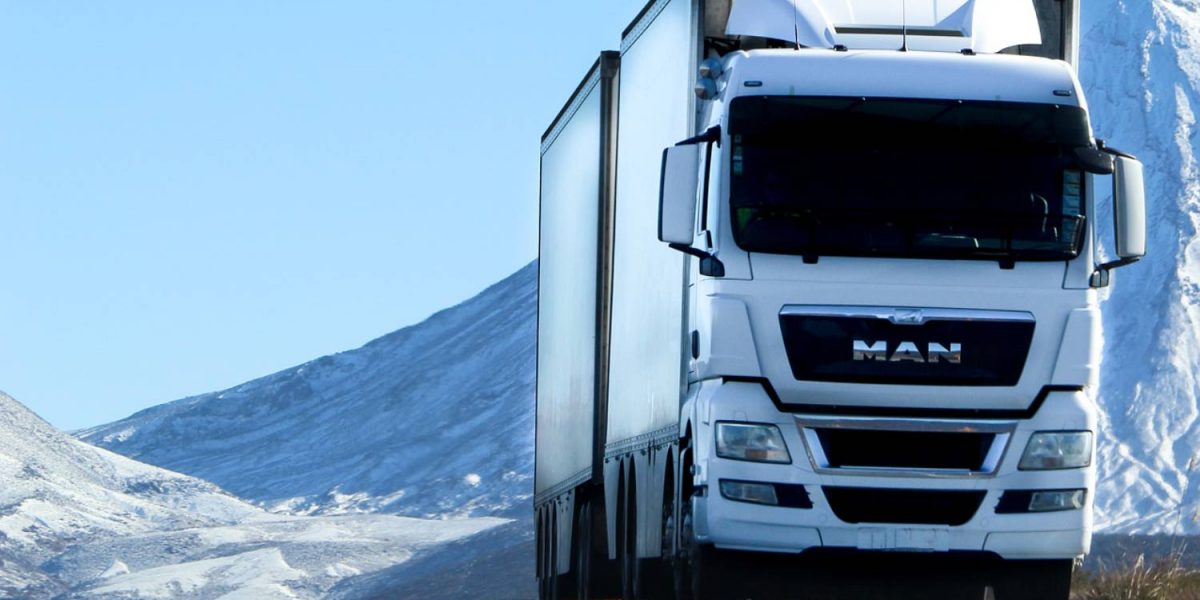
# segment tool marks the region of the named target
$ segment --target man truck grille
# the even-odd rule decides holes
[[[779,316],[786,353],[795,379],[805,381],[872,384],[963,386],[1015,386],[1019,383],[1033,338],[1036,324],[1032,314],[1025,312],[943,309],[825,306],[785,306]]]
[[[978,472],[985,471],[985,463],[997,434],[984,433],[918,432],[841,429],[815,429],[829,468],[883,468],[948,470]]]
[[[904,490],[881,488],[858,488],[825,486],[822,490],[831,509],[840,520],[850,524],[871,523],[961,526],[970,521],[978,510],[986,495],[986,491],[948,491]]]

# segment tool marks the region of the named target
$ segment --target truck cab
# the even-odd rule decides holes
[[[1095,176],[1114,172],[1140,186],[1140,164],[1094,139],[1081,86],[1068,63],[1036,57],[960,52],[858,50],[840,47],[831,52],[773,49],[734,52],[704,64],[698,91],[705,100],[705,134],[665,152],[661,239],[696,257],[690,279],[693,355],[681,425],[690,444],[684,470],[691,473],[689,518],[696,542],[728,549],[786,552],[831,546],[875,551],[982,552],[1008,559],[1060,561],[1068,579],[1070,561],[1089,552],[1097,413],[1094,401],[1101,339],[1097,289],[1108,269],[1098,268]],[[1132,219],[1141,219],[1140,189],[1118,201],[1134,203]],[[1122,249],[1124,259],[1141,255],[1141,239],[1129,239],[1137,248]],[[678,208],[667,205],[674,193],[682,196]]]
[[[759,50],[726,56],[717,82],[723,92],[710,103],[710,136],[697,163],[702,196],[687,247],[701,251],[690,288],[695,341],[689,375],[691,393],[680,420],[695,438],[696,473],[698,538],[721,546],[795,551],[822,545],[884,549],[993,551],[1007,558],[1069,558],[1087,553],[1091,518],[1087,493],[1095,487],[1092,456],[1097,414],[1085,388],[1096,383],[1100,339],[1092,230],[1087,217],[1096,214],[1087,168],[1075,153],[1095,148],[1080,87],[1066,64],[1030,57],[864,51],[807,53],[790,50]],[[806,489],[808,508],[771,506],[773,485]],[[909,539],[869,523],[930,527]]]

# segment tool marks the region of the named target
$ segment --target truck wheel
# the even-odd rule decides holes
[[[619,556],[621,572],[622,594],[622,600],[640,600],[640,572],[641,562],[637,556],[637,550],[636,507],[632,504],[632,496],[623,513],[622,534],[619,547]]]
[[[1016,561],[999,565],[999,574],[993,587],[995,600],[1069,600],[1074,561],[1070,560],[1052,560],[1048,561]]]
[[[547,551],[546,556],[547,562],[544,583],[545,592],[543,598],[545,600],[559,600],[559,595],[560,579],[557,569],[558,554],[559,550],[557,540],[557,520],[552,514],[548,530]]]
[[[732,600],[734,597],[728,581],[722,574],[719,556],[720,552],[714,547],[710,545],[695,544],[689,549],[688,558],[688,583],[690,587],[690,600]]]
[[[539,600],[546,600],[549,596],[548,581],[549,546],[548,548],[549,536],[547,532],[548,519],[541,517],[538,520],[536,543],[537,549],[537,588]]]
[[[575,592],[573,597],[577,600],[591,600],[592,578],[592,544],[591,540],[592,526],[591,501],[581,504],[573,537],[576,549],[575,558],[573,569],[574,573]]]
[[[675,563],[674,576],[675,597],[679,600],[725,600],[731,597],[727,579],[721,571],[721,564],[717,556],[718,552],[715,547],[699,543],[695,538],[692,518],[691,503],[687,502],[681,506],[680,533],[680,555]]]
[[[587,564],[587,598],[598,599],[617,598],[621,596],[621,564],[622,554],[620,550],[621,536],[621,522],[617,523],[617,533],[616,560],[610,560],[607,539],[607,515],[603,496],[587,500],[584,504],[585,519],[580,521],[580,527],[589,527],[589,533],[583,534],[589,538]]]
[[[668,469],[665,476],[660,531],[660,549],[657,557],[642,559],[642,564],[639,570],[641,597],[652,600],[669,599],[674,598],[675,590],[673,577],[675,560],[674,553],[675,522],[674,515],[674,506],[675,484],[672,470]]]

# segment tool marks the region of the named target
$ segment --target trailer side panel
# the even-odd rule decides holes
[[[609,383],[608,454],[621,454],[640,444],[648,445],[655,436],[667,436],[677,424],[684,373],[683,328],[685,257],[657,240],[658,205],[662,149],[690,136],[694,130],[692,76],[695,69],[697,16],[692,0],[667,0],[653,3],[627,32],[623,41],[620,86],[612,322]]]
[[[535,491],[539,501],[557,496],[590,477],[593,462],[595,417],[596,351],[598,320],[597,267],[600,255],[600,224],[602,127],[602,86],[598,61],[545,136],[541,155],[537,380],[537,419]]]

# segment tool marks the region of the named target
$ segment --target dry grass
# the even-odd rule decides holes
[[[1200,600],[1200,570],[1182,567],[1186,548],[1181,546],[1166,557],[1154,563],[1148,563],[1143,554],[1122,569],[1105,569],[1095,573],[1083,571],[1077,572],[1073,587],[1072,600]]]

